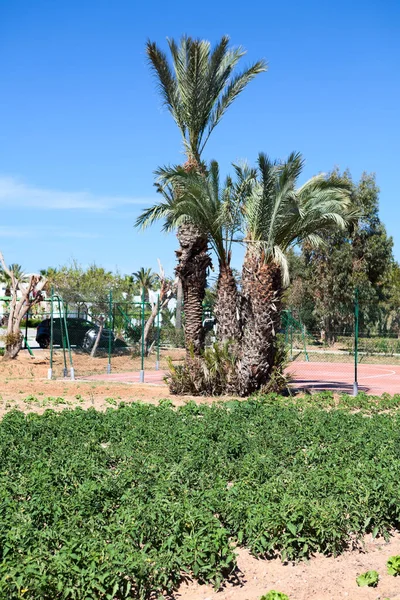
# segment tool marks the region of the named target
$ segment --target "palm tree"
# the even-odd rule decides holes
[[[323,244],[322,234],[334,229],[345,229],[358,215],[352,206],[350,189],[347,183],[331,179],[321,175],[312,178],[301,187],[297,187],[297,182],[302,170],[304,162],[300,154],[292,153],[284,163],[273,163],[265,154],[260,154],[258,160],[258,183],[253,188],[244,206],[244,227],[246,250],[242,273],[242,308],[241,312],[242,324],[241,356],[239,364],[240,393],[245,396],[258,389],[267,382],[273,365],[276,350],[275,339],[279,326],[283,286],[289,282],[288,263],[285,253],[294,245],[306,242],[313,248]]]
[[[151,268],[144,269],[143,267],[138,271],[131,274],[139,285],[141,290],[141,294],[146,293],[149,301],[149,294],[150,290],[153,290],[155,285],[158,280],[158,275],[152,272]]]
[[[137,220],[136,225],[145,228],[157,220],[164,219],[164,229],[168,231],[190,225],[195,227],[200,234],[204,237],[216,254],[219,265],[215,311],[218,327],[218,339],[222,342],[233,340],[237,342],[240,338],[239,303],[237,283],[231,267],[232,244],[235,235],[241,224],[241,204],[248,194],[255,179],[255,171],[246,167],[235,166],[236,176],[235,181],[228,177],[222,189],[220,182],[218,162],[212,160],[204,175],[196,171],[187,171],[182,167],[158,170],[158,174],[164,185],[158,187],[164,199],[141,214]],[[197,320],[202,317],[202,306],[195,305],[191,308],[197,318],[187,321],[185,333],[191,345],[197,333]],[[180,195],[173,194],[173,189],[180,189]]]
[[[194,171],[204,174],[205,168],[201,157],[210,135],[230,105],[246,86],[257,74],[266,70],[265,61],[258,61],[241,73],[234,75],[235,68],[245,53],[242,48],[229,48],[229,38],[225,35],[212,50],[209,42],[184,36],[179,44],[173,40],[168,40],[172,61],[172,66],[165,53],[153,42],[147,42],[147,53],[151,69],[155,73],[159,89],[165,105],[171,114],[178,127],[182,137],[186,159],[184,167],[186,171]],[[187,221],[179,226],[177,234],[180,247],[177,253],[178,262],[176,273],[182,284],[186,319],[185,336],[187,349],[190,345],[196,353],[200,353],[204,344],[204,334],[202,326],[202,303],[205,291],[207,270],[211,264],[207,249],[207,237],[191,221]],[[172,193],[179,196],[179,189],[175,188]]]
[[[14,263],[9,265],[9,270],[13,275],[15,279],[22,282],[26,280],[26,276],[24,273],[21,265]],[[10,296],[11,292],[12,281],[10,275],[0,268],[0,281],[6,284],[5,294],[6,298]]]
[[[44,289],[46,293],[50,293],[52,285],[54,284],[56,279],[59,272],[58,268],[50,267],[46,268],[48,269],[41,269],[39,272],[41,276],[46,278],[47,281],[45,286]]]

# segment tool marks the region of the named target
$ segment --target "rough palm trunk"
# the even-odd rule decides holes
[[[211,265],[211,260],[208,253],[208,246],[207,237],[201,233],[194,225],[187,223],[179,227],[177,235],[180,245],[180,249],[176,251],[178,262],[176,273],[182,283],[185,315],[185,346],[188,353],[191,349],[198,356],[204,348],[204,331],[202,321],[202,304],[205,294],[207,270]]]
[[[244,261],[242,281],[242,302],[241,311],[243,331],[242,336],[240,358],[238,366],[239,374],[239,392],[241,396],[246,396],[259,389],[268,382],[269,376],[274,363],[276,350],[275,337],[279,327],[282,289],[281,272],[279,266],[273,263],[265,263],[262,256],[255,251],[248,250]]]
[[[237,284],[230,266],[220,264],[220,268],[217,286],[217,297],[215,307],[215,315],[217,322],[217,335],[218,341],[223,343],[229,341],[233,341],[235,345],[240,341],[241,335],[239,304],[239,298]]]

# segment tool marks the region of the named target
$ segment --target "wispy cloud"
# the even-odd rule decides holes
[[[13,177],[5,176],[0,176],[0,207],[17,209],[22,208],[29,208],[49,210],[70,210],[105,211],[124,206],[135,205],[141,205],[145,206],[154,203],[154,198],[105,195],[95,194],[89,191],[79,191],[69,192],[37,187],[23,182]]]
[[[93,239],[101,237],[99,234],[95,233],[81,231],[64,228],[50,227],[42,227],[34,226],[30,228],[26,227],[10,226],[0,226],[0,240],[3,238],[31,238],[40,239],[44,237],[47,239],[64,238]]]

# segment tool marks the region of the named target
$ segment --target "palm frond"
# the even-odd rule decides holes
[[[267,70],[265,61],[256,62],[243,72],[232,79],[236,66],[245,53],[242,48],[229,48],[229,38],[224,35],[212,50],[208,41],[183,36],[178,44],[174,39],[167,39],[172,61],[170,63],[165,53],[153,42],[148,41],[146,49],[151,68],[158,80],[158,86],[164,103],[170,111],[180,130],[187,155],[200,162],[203,150],[212,131],[218,123],[229,106],[257,74]]]

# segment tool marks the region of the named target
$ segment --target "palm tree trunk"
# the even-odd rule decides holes
[[[176,251],[178,262],[176,273],[182,283],[185,315],[185,344],[188,354],[192,349],[196,356],[200,354],[204,347],[204,331],[202,323],[202,304],[205,294],[207,270],[211,265],[211,260],[208,253],[208,246],[207,237],[199,232],[194,225],[187,223],[179,227],[177,235],[180,245],[180,249]]]
[[[242,301],[241,312],[243,327],[239,365],[239,392],[241,396],[246,396],[258,390],[267,383],[273,366],[276,352],[275,337],[279,327],[282,290],[281,272],[279,266],[273,263],[265,263],[262,256],[256,252],[248,249],[244,260],[242,280]]]
[[[217,322],[217,333],[218,341],[223,343],[230,340],[237,344],[240,340],[241,336],[239,305],[239,298],[237,286],[232,270],[230,266],[220,264],[220,268],[217,286],[217,295],[215,307],[215,315]]]

